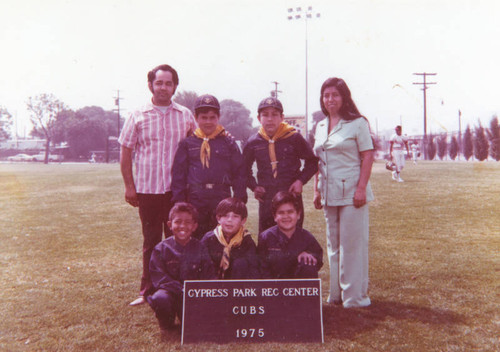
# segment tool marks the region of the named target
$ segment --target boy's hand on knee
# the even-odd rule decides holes
[[[317,260],[312,254],[305,252],[303,252],[299,254],[298,258],[298,262],[301,263],[308,265],[315,265],[317,264]]]

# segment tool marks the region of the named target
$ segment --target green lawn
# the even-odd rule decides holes
[[[75,165],[57,164],[0,164],[0,321],[0,351],[13,351],[283,351],[500,351],[500,279],[500,163],[422,162],[417,165],[409,163],[403,173],[404,183],[393,182],[383,163],[374,164],[372,183],[376,199],[371,205],[370,256],[370,294],[373,304],[368,308],[347,310],[333,306],[323,305],[325,344],[231,344],[222,346],[210,344],[180,346],[180,334],[172,334],[167,342],[161,342],[156,320],[149,306],[129,307],[127,303],[137,295],[140,277],[142,238],[137,210],[123,202],[123,188],[118,165],[88,164]],[[313,210],[311,188],[309,183],[305,190],[306,215],[305,228],[313,232],[326,250],[323,211]],[[249,201],[249,228],[255,235],[257,227],[256,200]],[[327,297],[328,263],[320,273],[323,284],[323,295]]]

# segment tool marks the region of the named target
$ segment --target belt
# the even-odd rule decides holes
[[[216,184],[209,183],[205,184],[189,184],[189,189],[194,190],[229,190],[230,188],[230,186],[229,185],[221,184]]]

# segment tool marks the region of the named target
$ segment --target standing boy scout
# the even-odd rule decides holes
[[[192,135],[180,142],[175,157],[172,170],[172,201],[177,202],[188,202],[194,205],[199,213],[198,228],[194,236],[199,239],[207,232],[214,229],[217,224],[215,210],[220,201],[231,196],[231,187],[234,196],[244,202],[247,202],[246,185],[246,176],[241,153],[233,138],[227,136],[223,127],[219,124],[220,112],[220,106],[218,100],[213,95],[202,95],[195,101],[195,119],[199,126]]]
[[[258,118],[262,126],[257,134],[253,135],[245,146],[243,152],[247,175],[247,185],[254,193],[255,197],[259,202],[259,233],[270,227],[275,225],[271,208],[271,200],[278,191],[288,191],[297,196],[300,206],[300,213],[303,214],[302,191],[303,185],[307,183],[318,170],[318,160],[306,140],[291,126],[284,122],[283,107],[278,99],[270,97],[261,101],[258,107]],[[253,175],[252,167],[255,160],[257,164],[257,181]],[[303,215],[299,219],[299,226],[302,227]],[[301,170],[301,160],[306,162]]]

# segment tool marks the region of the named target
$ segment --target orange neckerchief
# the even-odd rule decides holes
[[[224,246],[223,253],[220,264],[220,270],[222,274],[221,277],[224,278],[224,272],[229,268],[230,260],[230,253],[232,248],[240,246],[242,242],[244,237],[251,234],[246,230],[244,226],[241,226],[238,232],[233,236],[228,244],[222,230],[221,225],[219,225],[214,229],[214,233],[220,243]]]
[[[199,138],[203,139],[200,151],[200,159],[203,167],[209,168],[210,150],[209,140],[216,138],[220,134],[225,135],[225,130],[221,125],[217,125],[216,129],[213,133],[208,136],[206,136],[204,132],[199,128],[194,131],[194,135]]]
[[[269,142],[269,154],[271,162],[273,177],[276,178],[277,176],[277,162],[274,143],[279,140],[287,138],[291,136],[297,132],[294,127],[291,126],[285,122],[282,122],[278,128],[272,139],[267,135],[263,127],[260,128],[259,133],[263,138]]]

